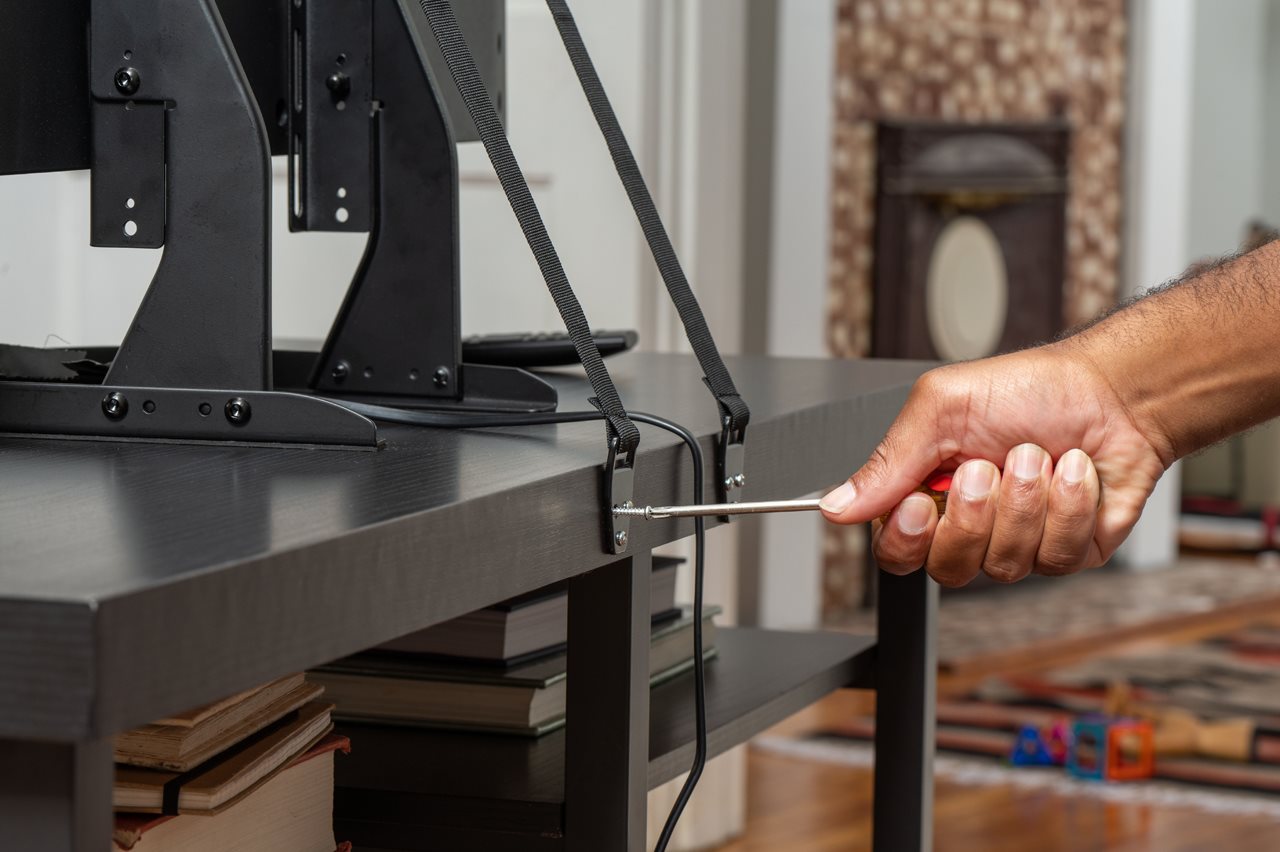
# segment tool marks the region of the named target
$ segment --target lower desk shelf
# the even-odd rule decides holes
[[[436,850],[473,848],[501,852],[506,849],[559,849],[564,827],[564,765],[565,729],[536,739],[381,726],[345,724],[339,730],[351,738],[352,752],[336,763],[335,822],[339,835],[362,849]],[[718,657],[706,667],[709,757],[720,754],[833,691],[846,686],[871,687],[875,637],[836,633],[799,633],[723,627],[717,633]],[[692,675],[686,675],[651,690],[648,782],[651,789],[676,777],[690,766],[694,750],[694,692]]]

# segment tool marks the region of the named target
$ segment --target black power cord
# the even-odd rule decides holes
[[[705,564],[705,518],[694,517],[695,527],[693,651],[695,687],[695,754],[689,773],[669,813],[653,852],[665,852],[675,828],[703,772],[707,755],[707,729],[702,620]],[[341,400],[340,404],[359,414],[381,421],[440,428],[473,428],[530,426],[604,420],[605,416],[598,411],[557,412],[510,414],[456,413],[405,409]],[[630,411],[626,413],[632,421],[655,426],[679,437],[689,450],[693,468],[693,504],[702,504],[704,490],[704,463],[702,451],[695,436],[683,426],[656,415]]]

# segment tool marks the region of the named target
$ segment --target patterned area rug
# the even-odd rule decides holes
[[[1228,615],[1280,613],[1280,572],[1272,559],[1187,559],[1168,569],[1147,573],[1131,573],[1110,569],[954,595],[944,594],[940,611],[938,645],[942,670],[957,673],[975,670],[1001,670],[1022,660],[1035,660],[1048,653],[1084,650],[1136,637],[1157,627],[1189,626]],[[875,627],[872,613],[846,626],[855,632]]]
[[[940,751],[983,758],[979,763],[951,764],[969,770],[975,765],[986,765],[983,776],[1007,784],[1013,777],[1052,778],[1074,792],[1095,786],[1125,788],[1130,784],[1092,784],[1071,779],[1061,767],[1035,770],[1007,766],[1019,730],[1026,725],[1047,726],[1093,714],[1134,716],[1150,720],[1156,730],[1155,772],[1153,794],[1164,795],[1162,782],[1272,794],[1280,793],[1280,620],[1272,619],[1192,643],[1130,649],[1030,675],[1016,674],[988,678],[967,695],[938,702],[937,744]],[[806,739],[770,742],[769,748],[795,753],[836,755],[846,748],[858,755],[875,733],[872,717],[856,717]]]

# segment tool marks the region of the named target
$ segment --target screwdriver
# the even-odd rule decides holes
[[[820,501],[815,499],[802,500],[785,500],[655,507],[651,506],[639,507],[629,505],[613,506],[614,516],[643,518],[647,520],[704,516],[718,516],[791,512],[820,510]],[[917,492],[924,493],[934,499],[940,514],[945,513],[947,494],[951,486],[952,474],[934,474],[926,483],[917,488]],[[880,519],[886,521],[888,513]]]

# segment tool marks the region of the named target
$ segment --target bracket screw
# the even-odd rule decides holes
[[[102,411],[107,418],[113,420],[121,420],[126,416],[128,409],[128,403],[126,398],[121,392],[111,392],[102,401]]]
[[[724,481],[724,487],[726,491],[733,490],[736,484],[735,477],[731,476],[727,476]]]
[[[326,86],[337,98],[344,98],[350,93],[351,87],[351,82],[349,77],[345,73],[339,72],[335,72],[326,77]]]
[[[618,530],[614,536],[614,540],[616,547],[620,550],[626,548],[628,541],[628,533],[624,530]]]
[[[227,419],[231,424],[239,426],[247,423],[251,416],[251,407],[249,402],[243,398],[237,397],[230,398],[224,408],[224,412]]]
[[[349,374],[350,369],[349,364],[345,361],[340,361],[332,367],[331,375],[333,380],[338,383],[343,382]]]
[[[745,475],[740,473],[733,477],[734,484],[739,488],[745,487],[746,481]]]
[[[451,374],[449,369],[443,366],[436,369],[433,375],[433,382],[437,388],[444,388],[448,386],[451,378]]]
[[[139,90],[141,83],[141,77],[140,73],[136,68],[130,67],[122,67],[117,70],[114,75],[114,84],[117,90],[122,94],[127,96],[131,96]]]

